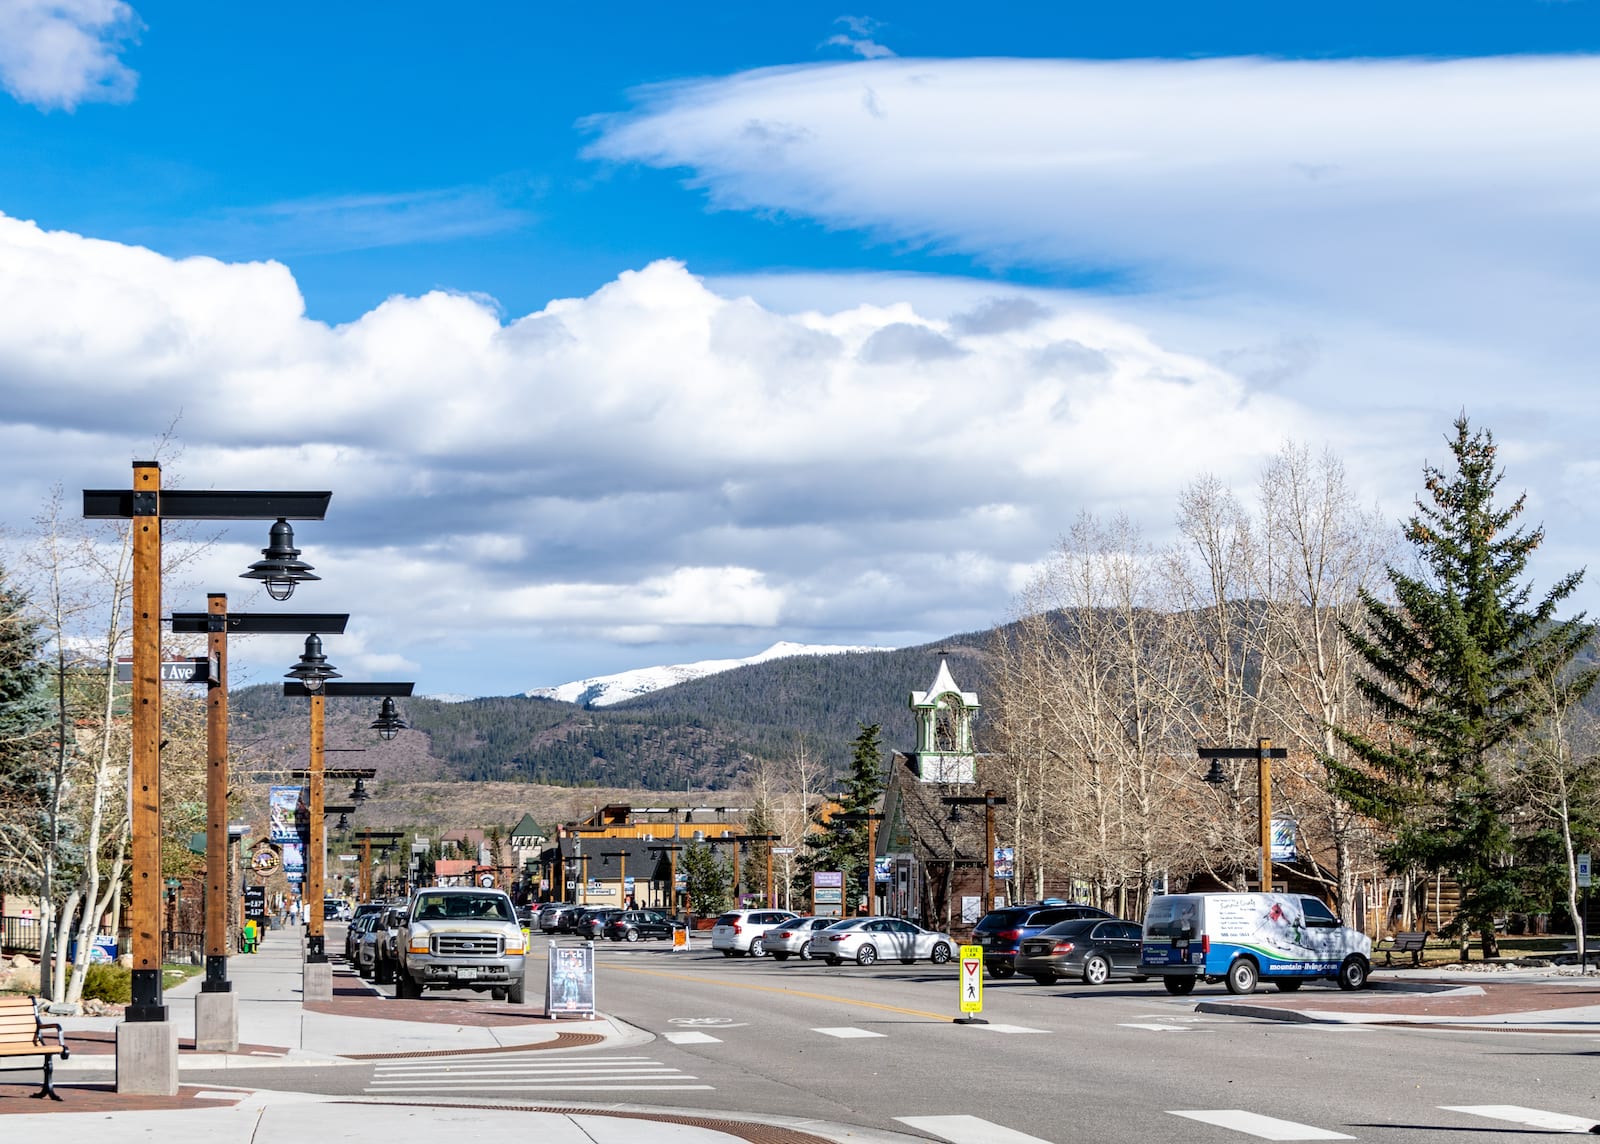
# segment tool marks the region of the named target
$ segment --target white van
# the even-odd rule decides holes
[[[1370,972],[1371,941],[1365,934],[1344,926],[1325,904],[1313,897],[1278,893],[1205,893],[1156,896],[1151,902],[1144,923],[1139,973],[1162,977],[1169,994],[1190,994],[1199,980],[1225,981],[1230,993],[1251,994],[1260,980],[1271,980],[1280,990],[1292,991],[1309,979],[1334,978],[1342,990],[1364,988]]]

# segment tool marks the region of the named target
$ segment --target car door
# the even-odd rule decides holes
[[[1139,966],[1142,931],[1140,927],[1131,923],[1121,922],[1104,923],[1103,928],[1109,931],[1109,940],[1113,950],[1113,963],[1119,973],[1136,974]]]

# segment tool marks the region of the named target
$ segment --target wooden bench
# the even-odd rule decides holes
[[[1410,953],[1413,967],[1420,967],[1420,961],[1428,935],[1427,931],[1397,933],[1387,940],[1387,946],[1382,941],[1374,947],[1373,953],[1383,952],[1386,966],[1391,965],[1393,955],[1397,953]]]
[[[64,1041],[60,1023],[43,1024],[33,998],[22,995],[0,996],[0,1057],[40,1056],[43,1063],[43,1085],[32,1097],[62,1100],[54,1090],[52,1074],[54,1058],[59,1055],[66,1060],[71,1054]],[[44,1039],[45,1030],[54,1030],[55,1044],[47,1044]],[[31,1066],[13,1066],[12,1071],[25,1067],[31,1071]]]

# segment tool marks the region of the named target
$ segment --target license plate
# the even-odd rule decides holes
[[[477,968],[462,968],[457,970],[456,977],[461,980],[471,980],[477,977]]]
[[[989,936],[980,936],[980,945],[987,946],[994,940]]]

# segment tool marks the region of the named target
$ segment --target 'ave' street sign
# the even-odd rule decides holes
[[[163,682],[188,683],[205,683],[217,675],[215,662],[207,656],[161,661],[159,679]],[[131,682],[133,677],[132,657],[118,657],[116,679],[120,682]]]

